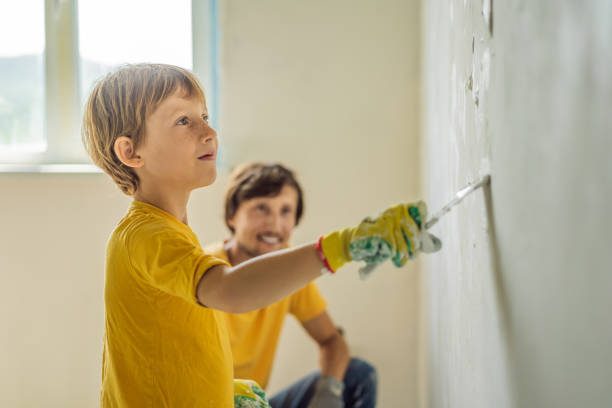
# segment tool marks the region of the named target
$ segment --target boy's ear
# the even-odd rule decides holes
[[[144,159],[136,153],[133,142],[131,138],[127,136],[119,136],[115,141],[113,146],[115,154],[123,164],[129,167],[136,168],[144,166]]]

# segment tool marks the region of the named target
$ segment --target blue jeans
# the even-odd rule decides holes
[[[344,391],[343,396],[345,408],[372,408],[376,406],[377,384],[377,376],[375,368],[368,363],[358,358],[352,358],[349,363],[343,380],[344,384]],[[270,404],[272,408],[306,408],[314,395],[316,384],[321,375],[319,371],[315,371],[276,394],[269,399]]]

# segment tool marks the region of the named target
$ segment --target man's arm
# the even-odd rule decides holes
[[[296,247],[271,253],[257,257],[231,268],[224,265],[217,265],[209,269],[200,280],[197,286],[196,296],[199,302],[204,306],[231,313],[244,313],[261,308],[286,297],[321,275],[321,271],[324,266],[314,244],[310,243]]]
[[[350,358],[348,345],[343,337],[334,324],[327,311],[323,312],[302,324],[307,332],[317,343],[320,349],[320,362],[321,372],[323,376],[332,376],[342,383]]]

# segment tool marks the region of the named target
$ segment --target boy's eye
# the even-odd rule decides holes
[[[177,121],[177,125],[187,125],[188,121],[187,122],[187,118],[182,118]]]
[[[209,121],[209,116],[205,114],[203,114],[202,117],[203,120],[208,123]]]

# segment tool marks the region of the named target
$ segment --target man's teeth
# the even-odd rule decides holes
[[[263,241],[269,244],[275,244],[280,243],[280,238],[276,236],[274,236],[262,235],[261,238]]]

